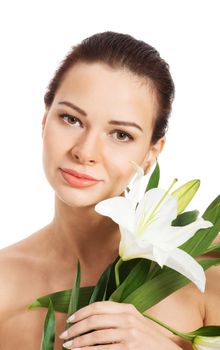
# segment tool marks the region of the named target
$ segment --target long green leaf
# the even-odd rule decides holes
[[[203,215],[203,218],[212,222],[214,226],[210,228],[198,230],[195,235],[180,247],[182,249],[191,255],[195,257],[204,254],[209,247],[220,231],[220,196],[218,196],[211,204],[207,209]]]
[[[151,261],[150,261],[146,259],[140,259],[140,261],[135,265],[121,285],[114,291],[109,300],[115,301],[119,302],[124,299],[136,289],[139,287],[146,281],[147,277],[150,267]],[[126,262],[123,263],[126,264]]]
[[[72,290],[70,289],[66,290],[60,291],[50,294],[45,295],[36,299],[30,304],[28,305],[28,309],[32,309],[40,307],[43,307],[48,308],[50,299],[52,300],[54,308],[57,312],[67,313],[71,295]],[[87,305],[88,305],[89,301],[90,298],[94,288],[94,286],[90,286],[88,287],[81,287],[80,290],[79,300],[78,304],[78,308],[81,308]]]
[[[203,215],[204,219],[208,220],[210,216],[210,213],[214,211],[213,210],[215,211],[216,207],[219,207],[220,203],[220,195],[218,195],[210,204],[206,210],[205,211]]]
[[[153,279],[148,281],[143,284],[122,301],[122,302],[127,303],[131,303],[142,313],[152,306],[156,304],[177,290],[181,288],[191,282],[191,281],[179,273],[169,268],[166,267],[161,270],[161,273],[157,274]],[[199,262],[204,270],[214,265],[220,265],[220,258],[218,259],[212,259],[204,260]]]
[[[115,266],[116,264],[119,259],[119,257],[117,257],[110,267],[109,277],[106,287],[105,296],[105,300],[108,300],[109,296],[112,294],[116,287],[115,274]]]
[[[45,320],[44,324],[44,328],[42,337],[40,350],[54,350],[55,334],[56,328],[56,324],[54,310],[52,301],[50,300],[48,309]]]
[[[216,244],[212,244],[204,253],[205,254],[216,252],[219,252],[220,254],[220,243],[214,243]]]
[[[89,302],[89,304],[93,303],[97,301],[101,301],[106,298],[105,297],[107,286],[109,280],[111,269],[111,264],[103,273],[100,278],[94,289],[90,299]]]
[[[154,188],[158,187],[160,178],[160,168],[158,162],[157,162],[153,172],[152,173],[148,182],[148,184],[145,192],[153,188]]]
[[[76,277],[72,290],[69,304],[68,309],[67,317],[68,315],[68,317],[72,314],[76,312],[78,309],[78,305],[80,289],[80,282],[81,276],[80,267],[80,263],[78,259],[77,264],[77,272]]]
[[[196,179],[194,180],[192,180],[186,183],[177,189],[173,192],[172,193],[173,196],[177,197],[178,202],[177,203],[177,210],[178,214],[182,213],[187,206],[190,202],[196,193],[200,185],[200,180]]]
[[[114,292],[116,288],[115,275],[115,266],[118,261],[119,257],[117,257],[117,258],[113,263],[110,270],[110,275],[106,290],[105,300],[109,300],[110,295]],[[138,257],[137,259],[133,259],[125,262],[120,266],[120,274],[119,272],[120,278],[120,284],[124,283],[123,282],[127,277],[130,272],[133,268],[139,261],[140,260]]]
[[[194,331],[188,333],[186,333],[190,335],[201,336],[220,336],[220,326],[204,326],[206,327],[202,327]]]

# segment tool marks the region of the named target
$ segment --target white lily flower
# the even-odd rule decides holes
[[[220,336],[214,337],[200,336],[196,336],[194,339],[192,346],[193,346],[193,349],[198,350],[215,350],[220,349]]]
[[[102,215],[108,216],[119,225],[121,235],[121,239],[119,247],[119,254],[123,261],[138,258],[145,258],[156,262],[162,267],[165,265],[177,271],[195,283],[200,290],[204,293],[205,285],[205,274],[203,269],[198,262],[185,252],[178,247],[194,235],[199,229],[213,226],[211,222],[207,221],[200,217],[194,222],[185,226],[179,227],[171,226],[172,221],[177,217],[177,201],[176,197],[169,195],[168,191],[158,188],[151,189],[145,193],[142,188],[142,197],[140,200],[140,188],[143,187],[143,172],[139,171],[135,179],[132,187],[125,197],[119,196],[107,199],[102,201],[95,206],[95,210]]]

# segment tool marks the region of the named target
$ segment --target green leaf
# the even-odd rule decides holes
[[[72,289],[67,315],[68,317],[77,311],[78,309],[79,294],[80,290],[80,279],[81,275],[80,270],[80,263],[78,259],[77,264],[77,270],[76,279]]]
[[[210,228],[198,230],[194,236],[186,242],[180,247],[182,249],[194,257],[204,254],[209,247],[220,231],[220,196],[218,196],[210,205],[207,209],[203,215],[203,218],[213,223],[214,226],[210,227]]]
[[[115,290],[109,299],[110,300],[114,301],[119,302],[124,299],[136,289],[140,286],[146,281],[150,267],[151,263],[152,262],[146,259],[140,259],[140,260],[133,268],[127,276],[126,278],[120,286]],[[123,264],[124,264],[128,263],[127,262],[126,260]]]
[[[203,254],[206,254],[214,252],[220,252],[220,243],[214,243],[216,244],[212,244]]]
[[[158,187],[159,183],[160,175],[160,168],[158,162],[157,163],[154,169],[153,173],[152,173],[150,178],[145,192],[153,188],[154,188]]]
[[[197,210],[195,210],[193,211],[184,212],[184,213],[178,215],[176,219],[172,221],[172,226],[184,226],[189,224],[195,221],[196,221],[197,218],[199,214],[199,211]]]
[[[126,279],[130,272],[133,268],[135,266],[139,263],[140,259],[141,258],[134,258],[136,259],[132,259],[125,262],[121,265],[120,270],[120,281],[121,283]]]
[[[54,350],[55,334],[56,328],[56,324],[54,310],[52,301],[50,300],[48,309],[45,320],[44,324],[44,328],[42,337],[40,350]]]
[[[128,296],[121,301],[127,303],[131,303],[142,313],[168,296],[177,290],[181,288],[191,282],[191,281],[184,276],[177,272],[165,266],[153,279],[148,281],[144,283],[138,288]],[[203,268],[204,270],[214,265],[220,265],[220,258],[218,259],[211,259],[200,261],[198,262]]]
[[[196,179],[194,180],[192,180],[186,183],[170,194],[172,195],[176,197],[177,197],[178,202],[177,205],[177,210],[178,214],[182,213],[187,206],[190,202],[196,193],[200,185],[200,180]]]
[[[194,331],[188,333],[186,333],[190,335],[201,336],[211,336],[209,337],[216,336],[220,336],[220,326],[206,326],[202,327]]]
[[[119,259],[119,257],[117,257],[110,267],[109,277],[106,287],[105,296],[105,300],[108,300],[109,296],[112,294],[116,287],[115,276],[115,266],[117,262]]]
[[[206,210],[203,215],[204,219],[213,221],[211,219],[212,213],[213,213],[215,217],[215,212],[216,208],[220,206],[220,195],[218,195],[210,204]]]
[[[120,258],[121,257],[117,257],[115,261],[113,263],[110,270],[110,275],[106,290],[105,300],[109,300],[109,299],[111,295],[115,290],[116,289],[115,274],[115,266],[118,261]],[[140,258],[136,258],[125,262],[120,266],[120,274],[119,272],[120,280],[120,284],[124,283],[123,282],[126,278],[135,265],[139,262]]]
[[[67,290],[60,291],[50,294],[45,295],[36,299],[30,304],[28,305],[28,309],[32,309],[40,307],[44,307],[48,308],[50,300],[51,299],[53,303],[54,309],[59,312],[66,313],[68,312],[68,308],[72,291],[71,289]],[[91,286],[87,287],[81,287],[80,290],[78,305],[78,308],[81,308],[87,305],[88,305],[89,301],[90,298],[94,288],[94,286]]]
[[[107,284],[109,280],[111,269],[111,264],[103,273],[100,278],[94,289],[91,297],[89,301],[89,304],[93,303],[97,301],[101,301],[105,299],[106,290],[107,288]]]

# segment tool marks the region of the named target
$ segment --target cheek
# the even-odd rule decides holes
[[[142,166],[148,152],[149,148],[147,143],[145,142],[139,144],[133,145],[130,147],[119,150],[111,158],[111,163],[109,157],[109,156],[105,158],[109,161],[105,164],[108,168],[108,171],[114,184],[115,188],[118,192],[122,193],[127,185],[131,180],[135,173],[135,171],[130,161],[133,161],[139,165]]]
[[[54,175],[54,173],[61,164],[62,158],[62,152],[64,151],[65,145],[65,138],[61,137],[61,135],[57,133],[55,128],[52,127],[52,125],[48,125],[48,127],[45,131],[43,139],[42,158],[44,170],[46,175],[48,179],[51,179]]]
[[[45,158],[49,158],[51,160],[59,158],[59,156],[68,147],[68,138],[52,123],[46,128],[43,140],[43,150],[44,156]]]
[[[108,153],[107,158],[107,159],[111,165],[112,171],[116,171],[117,173],[117,168],[118,170],[119,168],[122,173],[127,174],[133,171],[134,171],[134,169],[131,163],[132,160],[134,162],[141,166],[148,152],[149,148],[147,144],[139,144],[133,146],[122,149],[118,149],[117,152],[114,152],[111,157],[111,163],[109,158],[110,152]]]
[[[119,151],[111,157],[111,161],[109,158],[109,154],[106,158],[106,167],[108,168],[108,172],[113,185],[118,193],[122,193],[129,182],[134,175],[134,169],[130,161],[133,161],[137,163],[137,164],[141,164],[143,158],[143,154],[141,154],[138,152],[131,151],[127,152],[122,151]]]

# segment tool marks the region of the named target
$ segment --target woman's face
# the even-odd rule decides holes
[[[126,186],[135,173],[130,161],[134,161],[144,168],[153,163],[163,146],[164,140],[160,140],[154,145],[150,144],[156,109],[155,97],[150,87],[142,79],[127,71],[121,69],[115,70],[104,64],[98,63],[78,63],[68,71],[57,92],[51,106],[45,113],[42,123],[43,129],[42,133],[43,141],[43,166],[48,180],[59,198],[72,207],[89,206],[94,205],[104,199],[122,194]],[[64,168],[92,177],[100,181],[92,181],[69,176],[62,172]],[[68,183],[69,179],[73,179],[73,184]]]

